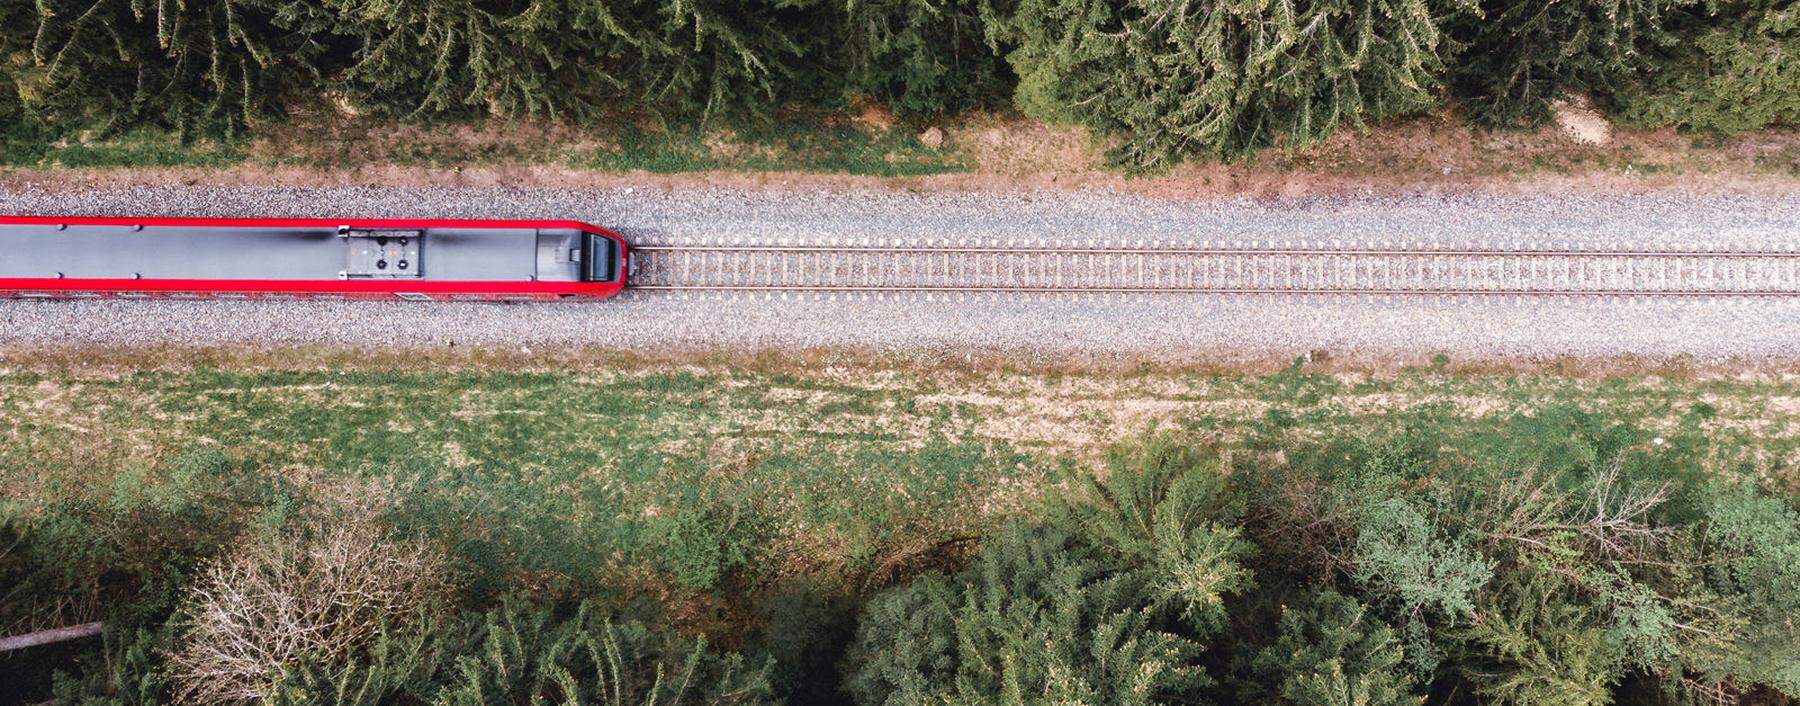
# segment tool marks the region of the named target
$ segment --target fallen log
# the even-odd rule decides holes
[[[14,636],[0,637],[0,653],[19,649],[94,636],[101,633],[103,625],[100,621],[72,626],[49,629]]]

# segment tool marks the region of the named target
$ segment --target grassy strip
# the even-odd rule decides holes
[[[537,124],[380,123],[368,124],[300,119],[284,128],[263,130],[262,137],[184,142],[175,135],[146,129],[107,138],[72,138],[35,124],[14,125],[0,142],[0,166],[23,168],[165,168],[296,167],[325,170],[385,166],[449,169],[483,166],[548,166],[607,173],[646,172],[656,174],[703,172],[811,172],[890,177],[931,175],[967,170],[966,158],[952,145],[924,146],[910,130],[888,126],[855,124],[829,115],[823,118],[789,119],[730,127],[683,123],[648,128],[631,122],[580,130]]]
[[[1100,159],[1101,148],[1083,130],[975,114],[952,119],[942,125],[943,142],[928,147],[919,129],[875,111],[865,115],[812,115],[731,126],[677,123],[657,127],[631,118],[585,128],[533,121],[411,123],[307,114],[239,140],[183,142],[171,134],[143,130],[111,137],[65,136],[29,123],[13,127],[0,138],[0,166],[53,177],[63,168],[109,171],[187,169],[219,174],[283,170],[337,179],[368,169],[387,179],[412,171],[421,179],[469,170],[505,171],[508,183],[567,183],[567,175],[636,174],[806,173],[882,177],[965,175],[961,182],[978,185],[989,178],[1010,189],[1021,183],[1110,185],[1186,194],[1313,186],[1475,186],[1497,181],[1582,177],[1623,186],[1673,184],[1675,178],[1702,176],[1729,185],[1737,180],[1782,182],[1800,176],[1800,131],[1775,127],[1728,138],[1660,130],[1618,129],[1606,145],[1579,144],[1553,126],[1533,131],[1489,131],[1472,128],[1445,114],[1389,122],[1366,132],[1342,133],[1308,149],[1268,149],[1246,164],[1189,163],[1161,176],[1127,179]]]
[[[705,590],[748,566],[775,574],[827,570],[835,574],[870,572],[918,543],[973,530],[1028,503],[1059,460],[1090,458],[1106,445],[1153,427],[1187,429],[1231,439],[1255,423],[1298,429],[1323,437],[1405,427],[1465,437],[1472,444],[1519,416],[1595,415],[1671,436],[1686,424],[1768,464],[1792,459],[1800,441],[1791,410],[1800,400],[1800,381],[1638,376],[1576,380],[1552,375],[1450,372],[1428,366],[1390,375],[1319,373],[1296,367],[1271,375],[1161,371],[1096,377],[911,367],[818,369],[725,362],[674,363],[620,357],[573,370],[395,366],[342,369],[14,369],[0,376],[0,483],[12,500],[35,504],[76,492],[103,492],[125,474],[152,484],[166,481],[170,457],[215,452],[298,479],[368,477],[509,518],[497,524],[580,522],[599,555],[635,548],[669,550],[650,537],[673,538],[678,547],[657,561],[683,586]],[[532,570],[563,576],[585,561],[542,560]],[[727,527],[701,529],[713,515],[730,517]],[[532,543],[532,531],[506,540]]]

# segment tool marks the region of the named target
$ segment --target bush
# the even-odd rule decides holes
[[[753,704],[773,703],[764,671],[749,668],[735,655],[718,656],[707,653],[705,640],[682,639],[667,629],[652,629],[637,621],[614,622],[593,606],[584,603],[573,618],[553,624],[545,613],[503,609],[490,616],[481,638],[479,656],[466,655],[457,659],[457,675],[434,700],[447,706],[479,706],[500,701],[516,701],[539,698],[570,703],[601,703],[616,706],[661,703]]]
[[[197,449],[176,453],[167,462],[118,470],[107,487],[83,488],[72,482],[44,505],[30,509],[0,498],[0,631],[100,620],[136,625],[160,621],[173,609],[190,577],[232,542],[259,511],[291,501],[291,490],[256,466],[212,450]]]
[[[1628,122],[1652,126],[1671,125],[1730,134],[1777,124],[1800,125],[1800,20],[1791,3],[1774,0],[1707,0],[1671,13],[1667,27],[1674,39],[1655,53],[1652,66],[1635,80],[1623,83],[1618,97],[1621,117]]]
[[[421,543],[391,541],[369,505],[350,506],[342,516],[314,518],[289,532],[255,541],[212,567],[194,584],[181,612],[185,632],[169,659],[179,698],[205,702],[251,701],[265,696],[290,666],[310,662],[333,666],[345,664],[385,632],[420,622],[443,594],[439,554]]]
[[[1738,489],[1722,494],[1707,503],[1704,528],[1700,533],[1703,544],[1701,566],[1705,566],[1706,595],[1739,617],[1724,623],[1725,630],[1714,629],[1713,636],[1688,655],[1693,667],[1717,681],[1767,685],[1792,698],[1800,699],[1800,598],[1800,513],[1783,501],[1748,490]]]
[[[1056,529],[1015,527],[984,546],[976,565],[953,578],[929,577],[876,598],[865,612],[848,661],[854,666],[849,689],[859,704],[905,704],[1078,703],[1151,704],[1207,683],[1196,661],[1203,646],[1169,631],[1153,610],[1155,589],[1145,583],[1145,572],[1111,570],[1098,558],[1084,556],[1076,539]]]
[[[1720,463],[1737,451],[1709,443],[1696,417],[1653,431],[1570,407],[1513,417],[1470,432],[1425,410],[1366,437],[1323,436],[1284,413],[1248,433],[1247,449],[1181,435],[1153,435],[1107,450],[1102,468],[1074,469],[1043,500],[984,537],[966,566],[925,574],[865,598],[860,583],[920,570],[914,562],[863,575],[790,576],[777,585],[731,578],[732,567],[755,563],[780,539],[755,527],[763,488],[702,471],[647,512],[608,493],[559,482],[470,493],[493,472],[426,476],[389,506],[387,487],[357,488],[302,504],[253,466],[207,451],[114,475],[109,486],[0,500],[0,613],[13,626],[108,620],[103,639],[0,656],[0,671],[29,678],[0,681],[0,699],[67,703],[258,698],[292,704],[612,702],[813,703],[1193,703],[1400,704],[1418,701],[1580,704],[1711,698],[1783,703],[1800,693],[1800,516],[1791,498],[1756,487],[1764,473]],[[468,572],[441,571],[436,551],[392,538],[436,529],[442,543],[476,545]],[[645,556],[680,551],[722,571],[682,572]],[[247,537],[257,540],[208,562],[221,548]],[[716,641],[755,656],[711,650]],[[684,602],[650,611],[648,600]]]
[[[1048,121],[1078,123],[1119,141],[1110,153],[1117,162],[1139,169],[1159,169],[1189,157],[1240,157],[1267,145],[1298,147],[1318,142],[1338,129],[1423,110],[1433,105],[1441,37],[1430,7],[1424,0],[1263,2],[1251,0],[1175,4],[1145,0],[1019,0],[989,14],[994,40],[1015,47],[1007,56],[1019,76],[1018,103],[1028,116]]]

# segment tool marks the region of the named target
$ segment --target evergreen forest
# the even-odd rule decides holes
[[[809,115],[877,104],[918,125],[971,111],[994,111],[1087,128],[1107,142],[1114,163],[1141,172],[1189,159],[1237,159],[1265,147],[1303,148],[1336,132],[1442,108],[1485,128],[1527,127],[1545,121],[1556,101],[1580,94],[1620,123],[1726,134],[1800,121],[1800,10],[1789,0],[725,0],[0,0],[0,123],[14,139],[53,140],[71,134],[107,135],[147,127],[194,137],[239,135],[270,129],[300,105],[331,106],[345,114],[417,120],[472,119],[658,124],[673,120],[743,124],[797,111]]]

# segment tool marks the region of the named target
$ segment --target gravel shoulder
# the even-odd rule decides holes
[[[1377,354],[1448,354],[1478,357],[1595,356],[1800,357],[1800,301],[1765,299],[1630,300],[1491,298],[1164,296],[1147,298],[1050,296],[1003,298],[969,295],[870,296],[636,294],[605,303],[580,305],[122,301],[0,302],[0,346],[313,344],[364,347],[597,345],[632,349],[840,347],[1172,358],[1287,354],[1318,349]],[[0,190],[0,212],[69,215],[573,217],[608,226],[639,243],[796,243],[812,242],[1061,243],[1128,242],[1287,245],[1765,249],[1800,247],[1800,194],[1752,195],[1657,194],[1553,197],[1486,194],[1334,197],[1279,200],[1161,200],[1109,191],[1011,193],[802,192],[725,189],[299,188],[188,186],[70,190],[29,187]]]

